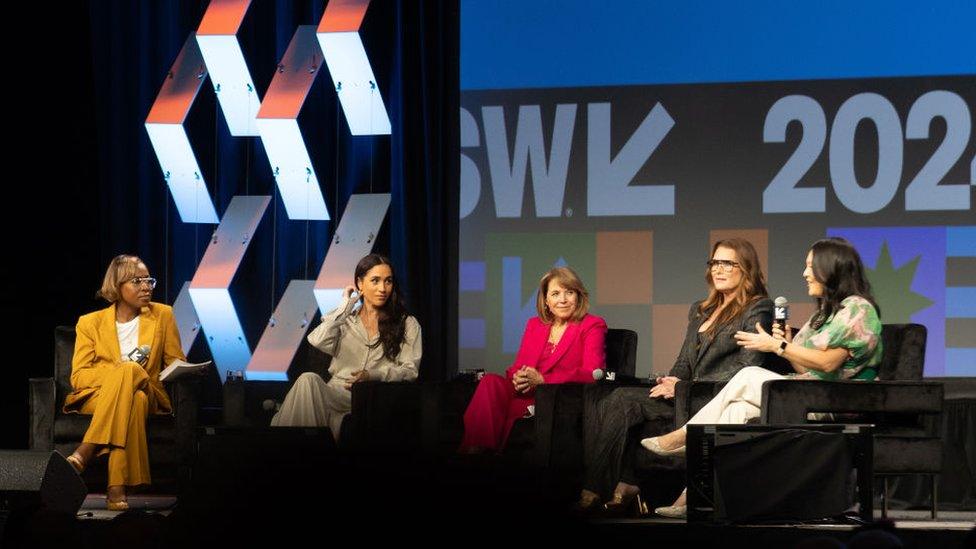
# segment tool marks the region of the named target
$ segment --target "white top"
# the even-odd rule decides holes
[[[407,316],[406,321],[404,338],[395,361],[391,361],[383,355],[383,348],[378,335],[370,337],[357,314],[351,314],[357,301],[344,299],[337,308],[323,316],[321,324],[306,337],[309,343],[333,357],[329,370],[334,385],[343,384],[351,380],[354,373],[360,370],[367,369],[370,380],[381,381],[411,381],[417,378],[422,352],[422,340],[420,325],[413,316]]]
[[[139,322],[139,315],[136,315],[133,319],[127,322],[123,323],[116,321],[116,325],[119,343],[120,355],[123,360],[138,346]]]

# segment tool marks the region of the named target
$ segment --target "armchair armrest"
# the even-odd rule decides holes
[[[29,447],[34,450],[53,450],[53,432],[56,398],[56,388],[54,378],[30,378],[29,383],[29,400],[30,416]]]
[[[684,380],[678,382],[675,387],[675,428],[682,426],[723,388],[726,382],[712,381],[688,381]]]
[[[172,381],[164,382],[172,404],[176,427],[176,445],[180,464],[188,466],[194,452],[196,429],[198,422],[199,397],[202,384],[202,377],[190,375],[180,377]]]
[[[530,463],[535,466],[549,468],[553,462],[552,447],[562,448],[562,444],[553,442],[565,430],[556,428],[557,422],[562,426],[568,425],[570,429],[575,431],[579,439],[582,440],[582,425],[584,390],[592,384],[572,383],[543,384],[536,387],[535,402],[535,441],[530,458]]]
[[[762,422],[766,424],[790,424],[805,423],[807,414],[813,412],[864,413],[878,412],[889,413],[941,414],[943,403],[943,384],[938,382],[916,381],[844,381],[788,380],[766,380],[762,390]]]
[[[415,381],[364,381],[352,385],[351,394],[351,414],[346,420],[343,429],[349,428],[351,432],[350,442],[360,448],[402,451],[406,449],[419,449],[422,445],[421,421],[423,386]]]

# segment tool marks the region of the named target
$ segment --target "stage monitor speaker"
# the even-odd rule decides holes
[[[74,469],[59,452],[52,451],[0,450],[0,491],[4,505],[13,508],[35,505],[42,505],[48,508],[73,514],[79,510],[87,494],[87,488],[84,482]]]
[[[192,478],[187,491],[181,498],[181,507],[209,512],[248,509],[279,506],[284,502],[290,506],[307,494],[322,494],[330,476],[335,477],[336,469],[333,465],[336,455],[334,440],[329,428],[283,427],[237,427],[220,426],[200,428],[197,449],[192,469]]]
[[[689,425],[687,438],[688,522],[730,522],[737,523],[813,521],[838,517],[853,507],[856,492],[862,519],[870,521],[872,517],[872,431],[870,426],[833,424],[827,425]]]

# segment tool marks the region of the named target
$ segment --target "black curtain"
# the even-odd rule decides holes
[[[183,223],[169,194],[143,124],[161,85],[184,41],[199,24],[208,2],[143,2],[90,0],[35,14],[57,31],[45,42],[25,30],[13,37],[7,51],[30,51],[20,87],[28,107],[19,123],[26,135],[14,154],[24,165],[35,156],[41,160],[25,166],[28,201],[44,205],[34,223],[7,223],[22,259],[5,267],[6,286],[23,287],[23,264],[44,264],[28,269],[35,277],[30,293],[14,292],[4,298],[8,316],[20,319],[16,345],[32,357],[6,370],[3,397],[10,410],[4,447],[26,447],[27,377],[50,376],[53,359],[52,333],[57,324],[73,324],[79,315],[104,305],[93,298],[109,259],[119,253],[138,253],[160,281],[153,299],[171,304],[185,281],[190,280],[216,226]],[[289,221],[259,138],[230,136],[209,81],[203,84],[185,125],[219,216],[236,195],[265,195],[273,197],[230,290],[252,350],[290,279],[315,279],[336,225],[351,193],[390,192],[393,201],[373,250],[391,256],[406,300],[424,330],[423,380],[446,380],[456,368],[457,328],[458,82],[459,23],[458,0],[412,1],[373,1],[360,31],[391,121],[393,135],[354,137],[349,133],[327,70],[319,73],[298,120],[333,221]],[[238,35],[256,89],[262,98],[297,26],[319,24],[326,1],[252,2]],[[210,354],[199,336],[190,357]],[[54,226],[51,239],[31,238]]]

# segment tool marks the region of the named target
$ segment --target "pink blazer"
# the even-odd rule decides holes
[[[542,374],[545,383],[554,384],[571,382],[590,383],[594,381],[592,374],[593,370],[605,368],[605,337],[607,330],[606,322],[600,317],[588,314],[580,321],[571,323],[560,340],[553,354],[540,362],[540,357],[548,340],[551,326],[544,323],[537,317],[532,317],[527,323],[515,361],[506,371],[506,377],[510,379],[523,365],[534,367]]]

